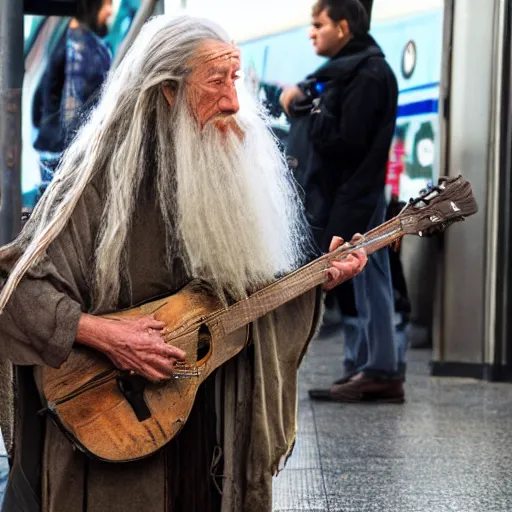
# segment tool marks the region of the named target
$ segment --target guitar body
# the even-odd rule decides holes
[[[154,313],[155,318],[166,323],[165,341],[185,351],[187,355],[187,367],[194,375],[183,378],[175,378],[160,384],[153,384],[137,376],[130,375],[115,368],[108,358],[98,352],[82,347],[75,348],[68,359],[59,369],[43,368],[43,391],[50,410],[58,423],[76,446],[98,459],[117,462],[136,460],[150,455],[169,442],[182,428],[192,408],[199,385],[217,368],[245,347],[248,337],[247,326],[225,337],[216,324],[202,323],[205,318],[222,308],[220,301],[197,282],[192,282],[176,294],[141,306],[106,316],[114,321],[118,319],[133,319]],[[203,346],[201,358],[197,358],[199,345]]]

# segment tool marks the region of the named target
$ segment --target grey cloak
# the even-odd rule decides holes
[[[86,189],[65,229],[50,247],[46,255],[22,280],[0,318],[0,355],[18,364],[14,460],[3,510],[7,512],[41,510],[45,512],[129,512],[133,511],[168,512],[264,512],[272,509],[272,476],[290,453],[295,439],[297,395],[297,370],[308,343],[316,330],[320,315],[321,293],[319,288],[309,291],[251,325],[251,345],[202,385],[189,419],[180,434],[161,451],[142,461],[117,464],[93,461],[77,450],[46,414],[38,414],[41,404],[33,379],[39,365],[60,366],[72,350],[80,314],[91,309],[90,285],[94,248],[104,201],[99,187],[91,183]],[[129,237],[129,255],[126,263],[127,277],[118,307],[125,308],[177,290],[189,281],[179,260],[171,274],[166,270],[164,229],[148,191],[139,198]],[[0,262],[4,280],[18,255]]]

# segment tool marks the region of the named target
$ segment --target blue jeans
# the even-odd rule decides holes
[[[345,374],[350,375],[362,371],[384,377],[405,376],[405,356],[407,343],[405,330],[396,328],[401,324],[401,314],[395,314],[394,307],[394,301],[388,251],[384,249],[370,255],[366,266],[362,273],[353,279],[355,301],[358,317],[343,316],[344,340],[344,358]],[[384,222],[386,211],[386,202],[383,195],[371,219],[368,231]]]

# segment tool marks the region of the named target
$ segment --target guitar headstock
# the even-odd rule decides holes
[[[420,192],[420,196],[415,199],[411,199],[397,217],[401,222],[402,231],[407,234],[416,234],[420,236],[430,236],[444,229],[452,223],[462,221],[467,217],[474,214],[478,211],[478,206],[472,192],[471,184],[460,176],[453,178],[441,177],[437,186]]]

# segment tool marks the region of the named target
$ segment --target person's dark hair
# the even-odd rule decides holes
[[[98,14],[105,0],[78,0],[77,5],[77,9],[75,18],[81,23],[85,24],[87,26],[92,30],[97,33],[102,34],[104,31],[104,27],[100,27],[97,22]]]
[[[322,11],[326,10],[329,17],[335,22],[343,20],[347,20],[351,32],[355,35],[364,35],[368,33],[369,29],[369,18],[366,9],[359,0],[317,0],[313,7],[313,16],[319,15]]]

